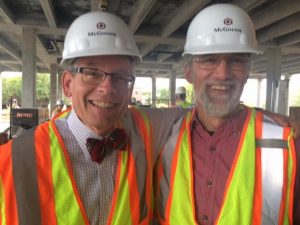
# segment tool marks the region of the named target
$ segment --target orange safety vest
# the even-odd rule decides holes
[[[0,225],[85,225],[89,224],[75,181],[69,156],[62,139],[53,120],[34,128],[21,136],[0,147]],[[123,124],[135,124],[137,128],[124,127],[130,138],[126,151],[118,151],[118,162],[114,192],[107,224],[118,224],[146,225],[150,223],[152,215],[152,183],[151,128],[146,113],[135,108],[131,108],[128,116],[124,117]]]
[[[254,110],[247,109],[248,113],[240,141],[226,185],[220,212],[214,224],[223,225],[233,224],[246,225],[286,225],[293,224],[293,200],[296,165],[295,149],[291,129],[278,126],[268,117],[262,113]],[[160,156],[156,172],[157,180],[156,192],[158,201],[156,211],[160,224],[169,225],[180,225],[185,224],[196,225],[193,172],[192,155],[191,148],[191,139],[190,132],[192,119],[195,113],[195,109],[180,120],[173,126],[172,132]]]

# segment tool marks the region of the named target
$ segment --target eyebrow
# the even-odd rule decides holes
[[[103,65],[91,63],[84,66],[76,65],[73,66],[76,67],[81,68],[79,67],[87,68],[91,67],[92,69],[96,69],[106,72],[108,72],[104,69],[100,68],[97,68],[102,66]],[[111,72],[109,73],[113,73],[126,74],[126,75],[129,74],[129,75],[133,73],[132,72],[131,70],[128,71],[124,69],[120,68],[113,68],[115,69]]]

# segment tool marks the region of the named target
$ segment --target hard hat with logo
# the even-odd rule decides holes
[[[175,94],[186,94],[186,88],[181,86],[182,87],[178,87],[175,92]]]
[[[186,42],[184,48],[183,56],[194,55],[224,53],[260,53],[257,48],[257,42],[254,28],[250,18],[246,12],[237,6],[230,4],[216,4],[208,7],[199,12],[192,21],[187,32]]]
[[[72,23],[68,30],[65,38],[63,54],[62,55],[63,58],[61,63],[64,64],[66,60],[73,59],[80,57],[104,55],[125,55],[133,57],[136,62],[141,62],[141,57],[132,34],[127,25],[118,17],[110,13],[101,11],[90,12],[80,16]]]

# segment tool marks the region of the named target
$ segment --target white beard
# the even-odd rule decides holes
[[[228,81],[205,81],[199,89],[200,90],[194,92],[195,98],[197,100],[197,104],[200,104],[203,108],[210,116],[219,117],[225,117],[236,109],[240,102],[240,97],[242,93],[244,84],[243,86],[239,81],[232,80]],[[210,85],[225,86],[230,87],[230,93],[223,95],[211,95],[208,90]]]

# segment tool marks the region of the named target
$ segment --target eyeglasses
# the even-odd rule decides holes
[[[135,77],[131,75],[127,74],[117,73],[109,73],[96,68],[84,67],[74,67],[69,70],[73,73],[81,73],[83,82],[88,84],[97,85],[101,83],[105,80],[107,76],[110,76],[113,84],[117,86],[122,86],[127,84],[130,89],[133,85],[135,80]]]
[[[219,54],[203,55],[195,56],[191,59],[193,63],[197,63],[199,68],[201,69],[208,70],[212,70],[216,69],[223,59],[227,62],[228,66],[233,70],[238,71],[242,71],[244,70],[249,66],[250,60],[249,54],[245,53],[241,54],[227,54],[229,55]]]

